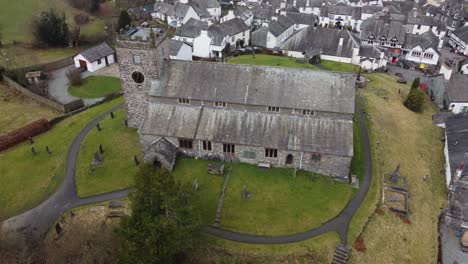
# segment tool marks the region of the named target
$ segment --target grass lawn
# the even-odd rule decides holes
[[[347,63],[343,63],[332,61],[322,60],[321,63],[322,67],[330,71],[343,72],[355,72],[357,73],[359,69],[358,66],[351,64]]]
[[[97,98],[104,97],[112,93],[119,92],[121,89],[121,83],[119,78],[104,76],[91,76],[84,79],[82,84],[79,86],[71,86],[69,89],[70,94],[76,97],[85,98]]]
[[[294,179],[292,169],[277,168],[265,170],[252,165],[244,164],[234,164],[232,168],[231,177],[228,186],[221,218],[221,227],[227,229],[244,233],[271,236],[284,235],[298,233],[317,227],[337,215],[346,205],[354,193],[354,189],[349,185],[332,181],[329,177],[300,171]],[[245,184],[247,191],[253,193],[254,197],[250,200],[244,200],[241,193]]]
[[[277,56],[261,54],[256,54],[254,59],[251,55],[243,55],[229,59],[228,63],[237,64],[263,65],[274,66],[288,67],[295,68],[302,68],[316,70],[319,68],[315,66],[310,64],[304,64],[296,63],[295,59],[291,59],[285,56]]]
[[[26,142],[0,153],[0,189],[0,220],[11,216],[33,207],[45,199],[52,194],[62,181],[65,173],[65,160],[70,146],[74,138],[84,127],[87,124],[102,113],[123,102],[123,98],[119,98],[110,102],[97,106],[86,111],[66,119],[58,124],[51,130],[35,138],[36,143],[34,145],[38,154],[37,156],[32,156],[31,151],[31,146]],[[53,153],[50,157],[45,151],[47,145]]]
[[[78,196],[84,197],[126,188],[132,185],[134,175],[138,169],[133,160],[133,156],[137,155],[140,161],[142,160],[140,146],[136,129],[126,127],[122,124],[126,119],[126,114],[125,110],[120,110],[115,113],[115,119],[108,117],[100,123],[102,129],[99,133],[97,129],[93,129],[86,137],[82,143],[79,155],[76,174],[76,181]],[[99,144],[103,145],[104,152],[102,156],[103,158],[103,164],[96,167],[92,175],[89,172],[89,166],[94,158],[94,153],[98,151]]]
[[[438,248],[437,232],[437,218],[441,208],[446,205],[446,194],[443,171],[444,165],[443,155],[442,130],[432,125],[431,115],[435,112],[428,102],[423,113],[414,113],[406,109],[402,104],[403,98],[398,93],[399,88],[406,97],[410,86],[396,83],[394,77],[384,74],[369,74],[371,81],[366,89],[361,90],[366,101],[366,109],[370,114],[369,121],[373,163],[373,176],[372,187],[358,213],[353,219],[349,233],[349,241],[351,245],[362,230],[363,223],[372,215],[362,235],[367,250],[363,253],[354,251],[350,263],[436,263]],[[380,182],[382,175],[393,171],[398,164],[401,164],[401,174],[408,177],[410,214],[409,219],[411,224],[404,223],[399,217],[384,208],[385,215],[373,214],[380,192]],[[422,177],[429,174],[429,180],[423,181]]]
[[[50,119],[58,115],[59,113],[28,98],[18,95],[16,95],[4,85],[0,84],[0,134],[8,132],[21,127],[33,121],[43,118]]]
[[[17,46],[13,47],[4,47],[0,48],[0,65],[4,66],[8,68],[18,68],[25,67],[33,65],[43,64],[56,61],[70,57],[78,53],[80,49],[76,48],[59,48],[39,49],[25,48]]]
[[[353,126],[353,157],[351,165],[351,172],[352,174],[357,176],[360,181],[362,181],[364,177],[365,171],[365,159],[364,155],[365,153],[360,127],[360,121],[356,114],[355,116]]]

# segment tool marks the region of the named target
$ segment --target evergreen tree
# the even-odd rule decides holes
[[[117,30],[117,31],[121,31],[119,30],[126,28],[124,27],[130,26],[132,21],[130,16],[126,10],[125,10],[121,11],[118,21]]]
[[[68,45],[69,35],[69,31],[68,26],[66,22],[66,18],[63,12],[61,16],[55,9],[50,9],[49,11],[43,12],[37,18],[33,20],[32,27],[33,34],[37,42],[41,44],[45,44],[47,46],[64,46]]]
[[[414,112],[421,112],[424,104],[424,98],[425,94],[419,89],[414,89],[412,88],[409,93],[405,101],[404,102],[404,106],[410,110]]]
[[[419,89],[420,84],[420,80],[419,77],[418,77],[414,79],[412,85],[411,84],[411,89]]]
[[[188,185],[182,185],[174,179],[173,175],[165,169],[157,169],[151,165],[144,165],[135,177],[135,186],[136,190],[131,196],[131,204],[132,212],[131,216],[123,218],[117,231],[121,242],[119,256],[120,263],[173,263],[175,255],[193,247],[199,227],[199,219],[194,213],[191,203],[194,190]]]

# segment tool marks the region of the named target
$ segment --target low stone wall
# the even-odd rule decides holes
[[[83,107],[84,104],[82,99],[78,99],[69,103],[65,104],[60,103],[45,97],[39,95],[32,92],[14,81],[7,76],[3,75],[3,80],[12,88],[23,95],[36,101],[37,102],[47,106],[56,110],[62,113],[67,113]]]

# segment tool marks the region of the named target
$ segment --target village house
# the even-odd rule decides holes
[[[311,26],[317,26],[318,21],[318,17],[312,14],[301,13],[295,12],[283,12],[280,14],[284,15],[292,20],[294,24],[294,30],[297,31],[304,28]]]
[[[358,7],[339,5],[333,6],[325,6],[320,9],[320,24],[325,25],[336,27],[350,27],[356,31],[360,31],[361,25],[363,21],[361,18],[362,14],[362,8]]]
[[[446,82],[443,74],[439,74],[432,76],[421,76],[420,81],[421,86],[425,87],[426,92],[430,99],[436,107],[440,110],[445,110],[448,108],[449,100],[447,93]]]
[[[177,60],[182,60],[191,61],[192,59],[192,47],[185,43],[177,40],[171,39],[169,41],[170,55],[170,59]]]
[[[454,31],[450,35],[449,41],[449,45],[458,53],[465,55],[468,55],[468,25],[463,27],[462,27]]]
[[[249,9],[248,7],[236,5],[233,10],[228,10],[228,12],[225,16],[221,17],[220,22],[222,23],[227,21],[231,19],[238,18],[242,19],[246,25],[250,27],[253,23],[254,16],[253,14],[253,10]]]
[[[179,27],[190,19],[200,19],[200,18],[193,8],[190,5],[178,2],[173,5],[163,2],[156,2],[154,5],[154,11],[150,14],[154,19],[158,19],[162,21],[167,21],[168,24],[174,27]]]
[[[175,161],[175,151],[193,157],[254,164],[263,166],[286,167],[311,171],[332,177],[348,183],[353,149],[354,80],[353,75],[300,69],[218,63],[178,61],[167,59],[167,42],[161,37],[157,42],[157,49],[149,43],[131,41],[121,37],[117,42],[117,50],[129,126],[137,128],[145,161],[172,168]]]
[[[422,34],[431,31],[440,39],[444,39],[446,32],[446,26],[442,23],[433,17],[427,16],[413,15],[413,12],[408,17],[407,21],[405,26],[407,30],[407,33],[416,34]]]
[[[292,19],[281,14],[278,18],[274,17],[267,27],[262,27],[253,32],[252,33],[252,45],[259,47],[269,48],[272,49],[281,46],[286,39],[294,33],[294,27],[295,23]]]
[[[207,24],[209,23],[199,20],[191,18],[187,22],[177,29],[173,38],[173,39],[194,45],[193,44],[196,37],[200,36],[202,30],[208,30],[209,25]]]
[[[449,100],[449,110],[456,114],[461,113],[468,113],[468,91],[467,87],[468,81],[468,75],[457,73],[451,75],[450,80],[447,85],[447,92]]]
[[[402,54],[405,60],[410,61],[418,65],[418,67],[423,68],[427,65],[437,65],[439,61],[440,55],[440,51],[442,47],[442,41],[430,31],[429,31],[419,35],[406,34],[404,46],[403,44],[402,49]]]
[[[444,151],[445,157],[446,181],[447,187],[448,187],[460,180],[468,181],[468,115],[464,114],[460,114],[451,116],[446,119],[445,130],[445,147]]]
[[[75,67],[83,70],[84,71],[94,72],[109,65],[114,63],[116,61],[115,52],[107,43],[101,43],[101,44],[85,50],[73,57]]]
[[[198,9],[203,9],[207,11],[215,20],[219,20],[219,19],[221,16],[221,7],[220,3],[216,0],[191,0],[190,3],[191,5],[200,8]]]
[[[362,46],[362,44],[359,48],[359,52],[357,56],[353,57],[352,63],[360,66],[363,70],[373,71],[379,69],[385,69],[388,62],[388,58],[383,50],[378,48],[374,46]]]

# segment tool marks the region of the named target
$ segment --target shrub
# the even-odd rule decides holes
[[[126,27],[131,25],[131,18],[127,11],[123,10],[124,11],[121,11],[118,21],[117,30],[117,32],[120,32],[120,30],[126,28]]]
[[[89,16],[85,14],[79,13],[81,14],[78,14],[74,16],[74,21],[77,23],[75,24],[81,25],[85,24],[89,22]]]
[[[68,24],[67,26],[65,14],[59,15],[55,9],[50,9],[49,11],[43,12],[37,17],[32,20],[31,29],[35,39],[37,43],[42,44],[49,46],[64,46],[68,45],[69,33]]]
[[[421,90],[417,89],[411,89],[405,101],[404,102],[404,106],[410,110],[414,112],[421,112],[424,104],[424,94]]]
[[[44,118],[30,123],[23,127],[2,135],[0,135],[0,151],[4,150],[26,140],[30,137],[33,137],[42,133],[50,129],[50,125],[47,119]]]
[[[411,84],[411,89],[419,89],[420,84],[420,80],[419,77],[418,77],[414,79],[412,85]]]
[[[93,13],[98,11],[100,6],[100,0],[69,0],[70,5],[78,9],[88,12]]]
[[[68,79],[71,84],[71,85],[76,86],[80,86],[82,83],[82,78],[80,69],[70,69],[66,74],[67,79]]]

